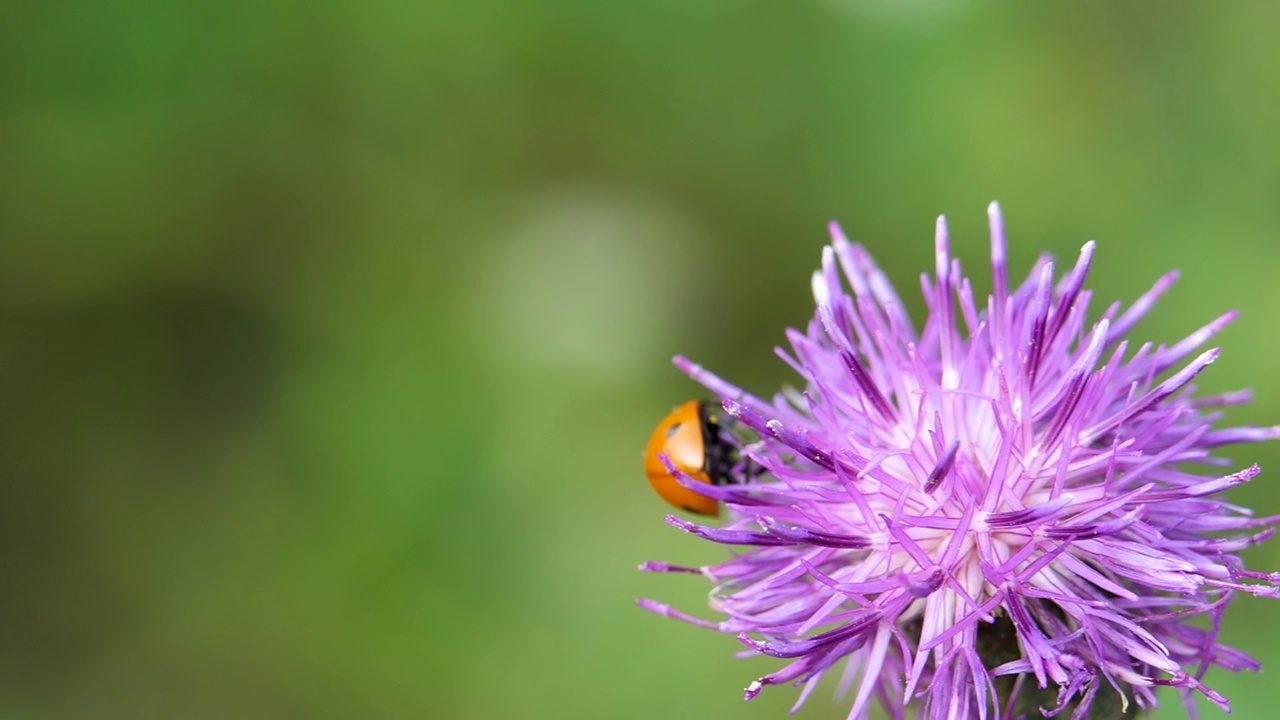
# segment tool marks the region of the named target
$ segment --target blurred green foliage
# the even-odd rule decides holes
[[[1007,3],[954,0],[400,2],[14,0],[0,16],[0,718],[518,718],[781,717],[795,694],[778,688],[744,707],[739,689],[775,664],[731,659],[737,642],[640,612],[632,600],[653,595],[697,612],[708,590],[699,579],[639,575],[639,561],[712,562],[720,552],[666,527],[640,472],[639,451],[654,420],[696,390],[666,362],[679,351],[762,393],[791,379],[770,348],[809,314],[808,280],[831,217],[871,248],[920,313],[914,278],[930,265],[932,218],[949,213],[957,252],[969,269],[985,266],[985,202],[1000,198],[1008,216],[1013,267],[1027,267],[1042,248],[1069,258],[1086,239],[1097,238],[1096,304],[1134,297],[1170,266],[1187,273],[1137,337],[1169,343],[1233,306],[1243,311],[1202,388],[1255,387],[1258,404],[1230,413],[1232,421],[1276,423],[1278,410],[1280,176],[1280,5],[1273,3]],[[1269,663],[1280,662],[1276,605],[1242,599],[1226,623],[1225,639]],[[1245,718],[1265,717],[1280,695],[1263,677],[1210,675]],[[1233,496],[1267,514],[1280,512],[1275,469]],[[802,716],[844,717],[821,689]],[[1266,446],[1234,454],[1280,470],[1280,451]],[[1280,544],[1247,555],[1258,568],[1280,568]],[[1171,695],[1159,718],[1183,716]]]

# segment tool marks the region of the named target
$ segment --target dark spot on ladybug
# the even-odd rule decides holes
[[[706,402],[699,406],[699,414],[704,442],[704,470],[714,484],[726,484],[732,482],[730,472],[736,460],[735,448],[720,435],[720,427],[716,420],[715,416],[708,412]]]

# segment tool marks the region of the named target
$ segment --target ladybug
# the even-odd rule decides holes
[[[692,513],[711,516],[719,516],[719,506],[716,500],[699,494],[681,485],[673,474],[669,472],[659,455],[664,454],[676,468],[697,481],[717,485],[731,482],[729,471],[733,464],[734,448],[721,436],[719,423],[703,400],[690,400],[673,409],[655,428],[646,446],[644,456],[646,473],[653,488],[668,503]]]

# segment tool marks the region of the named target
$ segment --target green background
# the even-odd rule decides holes
[[[1170,267],[1185,277],[1134,337],[1171,343],[1231,307],[1242,311],[1202,389],[1256,388],[1257,404],[1229,413],[1234,422],[1279,420],[1280,270],[1280,3],[1000,3],[971,0],[701,0],[541,2],[234,0],[218,3],[16,0],[0,11],[0,718],[779,718],[796,696],[776,687],[744,706],[741,688],[777,663],[733,660],[736,641],[638,611],[633,600],[648,595],[705,614],[702,580],[637,574],[639,561],[714,562],[721,551],[669,528],[641,473],[639,452],[655,420],[697,390],[667,362],[678,351],[761,393],[793,379],[771,349],[812,311],[808,280],[832,217],[875,253],[919,316],[918,273],[930,267],[933,217],[949,214],[956,251],[985,293],[985,203],[999,198],[1009,219],[1011,267],[1025,270],[1043,248],[1069,261],[1083,242],[1096,237],[1095,306],[1133,298]],[[1225,640],[1280,668],[1280,604],[1244,598],[1227,618]],[[1280,697],[1274,678],[1213,674],[1243,719],[1269,716]],[[1231,498],[1280,514],[1280,445],[1228,450],[1271,469]],[[801,717],[844,717],[828,686],[814,694]],[[1246,554],[1252,567],[1280,570],[1280,542]],[[1159,718],[1183,717],[1172,695]]]

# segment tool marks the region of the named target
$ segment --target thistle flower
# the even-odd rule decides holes
[[[1276,597],[1280,575],[1247,571],[1236,553],[1271,536],[1280,517],[1256,518],[1218,495],[1257,476],[1258,466],[1227,473],[1217,447],[1280,437],[1279,428],[1214,428],[1221,407],[1248,402],[1247,391],[1195,398],[1192,382],[1220,352],[1198,349],[1236,316],[1229,312],[1171,346],[1131,345],[1124,339],[1178,276],[1169,272],[1127,309],[1113,303],[1095,322],[1086,319],[1092,292],[1083,288],[1095,245],[1085,244],[1074,267],[1056,282],[1053,261],[1042,256],[1020,287],[1008,288],[1003,220],[995,203],[989,207],[993,292],[981,305],[949,252],[945,218],[937,222],[935,276],[921,278],[929,317],[918,332],[890,283],[863,248],[848,241],[834,224],[812,287],[818,308],[806,332],[788,331],[791,350],[778,352],[803,380],[803,390],[784,390],[769,401],[749,394],[682,357],[675,364],[721,399],[742,458],[729,485],[707,485],[667,467],[684,486],[727,504],[732,519],[720,529],[668,517],[667,522],[696,536],[746,550],[719,565],[694,568],[647,562],[642,570],[699,573],[714,583],[710,604],[723,618],[704,621],[652,600],[638,601],[647,610],[733,635],[754,653],[790,661],[747,687],[748,701],[769,684],[803,685],[797,709],[826,674],[839,674],[841,695],[854,689],[850,718],[865,719],[874,700],[891,716],[954,720],[1036,717],[1129,717],[1156,704],[1157,686],[1177,687],[1193,716],[1196,692],[1228,711],[1227,700],[1201,683],[1209,666],[1257,671],[1257,661],[1216,641],[1224,611],[1234,592]]]

